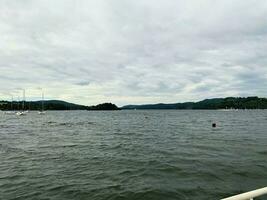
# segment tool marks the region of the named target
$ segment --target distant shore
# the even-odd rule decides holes
[[[226,110],[249,109],[267,109],[267,98],[261,98],[256,96],[254,97],[234,97],[220,98],[206,99],[201,101],[195,102],[174,103],[170,104],[161,103],[155,104],[133,105],[128,105],[120,107],[120,108],[114,104],[110,103],[104,103],[93,106],[88,106],[75,104],[64,101],[56,100],[47,100],[43,101],[44,105],[44,110],[98,110],[164,110],[198,110],[202,109],[207,110]],[[9,110],[40,110],[42,106],[42,101],[12,101],[0,101],[0,110],[6,111]]]
[[[267,98],[251,97],[229,97],[225,98],[219,98],[207,99],[197,102],[190,102],[180,103],[166,104],[162,103],[156,104],[134,105],[127,105],[120,108],[123,109],[129,109],[133,110],[144,109],[148,110],[155,109],[188,109],[197,110],[201,109],[214,110],[222,109],[226,110],[241,109],[267,109]]]

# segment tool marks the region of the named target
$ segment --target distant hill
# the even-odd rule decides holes
[[[267,109],[267,98],[251,97],[245,97],[247,98],[239,97],[229,97],[225,98],[220,98],[206,99],[202,101],[196,102],[175,103],[171,104],[164,104],[162,103],[158,104],[136,105],[127,105],[122,107],[121,109]]]
[[[115,104],[109,103],[105,103],[94,106],[87,106],[75,104],[59,100],[48,100],[44,101],[44,110],[119,110],[119,109]],[[13,101],[13,104],[9,101],[0,101],[0,110],[21,110],[23,102],[21,101]],[[27,110],[41,110],[42,106],[42,101],[28,101],[24,103],[24,109]]]
[[[80,105],[58,100],[48,100],[44,101],[44,110],[109,110],[132,109],[267,109],[267,98],[251,97],[245,97],[247,98],[239,97],[229,97],[225,98],[219,98],[207,99],[197,102],[191,102],[179,103],[167,104],[161,103],[157,104],[135,105],[128,105],[118,108],[115,104],[109,103],[105,103],[94,106],[88,106]],[[10,101],[0,101],[0,110],[22,110],[22,101],[19,102],[14,100],[12,105]],[[40,110],[42,106],[42,101],[26,101],[24,109],[27,110]]]

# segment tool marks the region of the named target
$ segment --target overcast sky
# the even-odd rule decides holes
[[[0,99],[9,99],[12,93],[16,99],[22,93],[20,89],[24,88],[28,99],[40,98],[42,87],[48,99],[59,99],[88,105],[106,102],[112,102],[118,105],[164,102],[179,102],[200,100],[206,98],[234,96],[248,96],[255,95],[266,97],[267,91],[267,0],[91,0],[0,0]]]

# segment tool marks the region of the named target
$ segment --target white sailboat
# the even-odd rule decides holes
[[[26,113],[22,111],[20,111],[15,114],[19,116],[26,115]]]
[[[25,91],[23,88],[23,96],[22,107],[22,111],[18,111],[16,114],[16,115],[21,116],[26,115],[27,111],[23,110],[25,109]]]
[[[44,111],[44,94],[42,91],[42,107],[41,111],[38,112],[38,114],[43,115],[47,112]]]

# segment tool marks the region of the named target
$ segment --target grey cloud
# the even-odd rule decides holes
[[[44,88],[51,98],[63,98],[80,103],[88,104],[99,103],[105,100],[111,100],[119,104],[166,101],[170,102],[196,100],[212,96],[223,96],[244,94],[266,96],[267,62],[265,54],[267,50],[266,42],[267,38],[267,2],[263,0],[226,0],[222,1],[206,0],[195,1],[191,0],[174,0],[166,1],[160,0],[156,2],[152,0],[141,1],[119,0],[114,1],[96,0],[89,1],[59,0],[36,1],[2,0],[0,4],[0,92],[11,91],[18,87],[25,88],[30,91],[28,95],[38,87]]]
[[[75,84],[82,86],[86,86],[90,84],[90,82],[88,81],[82,81]]]

